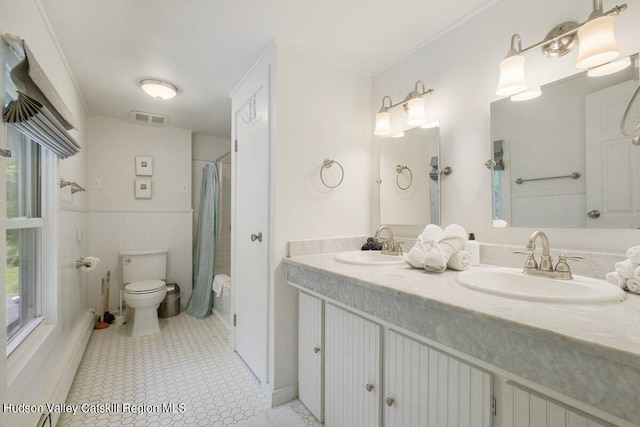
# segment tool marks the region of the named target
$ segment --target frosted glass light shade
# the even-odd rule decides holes
[[[374,135],[382,136],[386,136],[391,134],[391,125],[390,121],[391,115],[388,111],[382,111],[376,114],[376,124],[374,132]]]
[[[407,103],[408,111],[407,126],[413,127],[421,125],[426,122],[425,103],[424,99],[420,97],[410,99]]]
[[[521,55],[513,55],[507,57],[500,62],[500,78],[496,93],[498,96],[509,96],[523,91],[527,89],[527,86],[524,71],[525,57]]]
[[[140,80],[140,85],[143,90],[149,95],[155,98],[160,99],[168,99],[172,98],[176,95],[178,91],[177,87],[169,83],[163,81],[146,79],[141,81]]]
[[[602,16],[585,23],[578,31],[579,45],[579,51],[577,63],[577,68],[592,68],[613,60],[620,54],[620,49],[615,40],[614,28],[615,18],[612,16]]]
[[[607,75],[615,73],[624,69],[631,65],[631,61],[629,57],[626,57],[615,61],[609,62],[597,67],[591,68],[587,72],[588,77],[598,77]]]
[[[524,101],[534,99],[540,96],[541,96],[542,92],[540,87],[536,87],[513,95],[509,98],[513,101]]]

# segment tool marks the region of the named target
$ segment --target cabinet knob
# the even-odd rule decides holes
[[[374,389],[374,385],[372,384],[366,384],[366,389],[369,393],[370,392]]]
[[[313,351],[315,352],[313,353],[317,353],[316,354],[320,352],[320,348],[318,347],[314,347]]]
[[[385,400],[386,405],[390,407],[394,404],[394,399],[387,397]]]

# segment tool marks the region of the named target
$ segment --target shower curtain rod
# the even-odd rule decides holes
[[[231,154],[231,151],[229,151],[229,152],[219,157],[214,161],[217,162]]]

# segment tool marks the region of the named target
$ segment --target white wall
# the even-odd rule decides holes
[[[272,375],[275,390],[297,383],[297,291],[286,283],[285,268],[282,259],[287,256],[287,241],[296,240],[366,234],[370,228],[369,214],[371,206],[370,184],[372,175],[370,167],[371,139],[370,134],[371,78],[326,62],[314,56],[279,44],[277,48],[276,76],[275,161],[275,245],[274,258],[276,263],[273,302],[275,341],[271,342],[274,363]],[[325,158],[337,160],[344,167],[344,182],[338,187],[330,190],[322,185],[319,174]]]
[[[92,304],[98,309],[100,298],[99,291],[101,278],[105,277],[107,271],[111,271],[110,311],[116,311],[119,295],[119,290],[123,289],[119,251],[127,250],[169,248],[167,283],[179,283],[182,293],[181,302],[183,306],[188,302],[192,288],[192,236],[191,181],[191,131],[172,128],[151,126],[92,116],[89,120],[89,140],[91,146],[89,160],[90,178],[89,192],[91,215],[92,254],[103,260],[92,274]],[[153,176],[149,177],[152,181],[152,199],[134,199],[135,156],[153,157]],[[98,178],[101,182],[101,189],[94,188],[93,183]]]
[[[68,187],[57,192],[60,205],[58,216],[58,278],[56,299],[58,306],[56,323],[48,329],[48,335],[33,333],[9,359],[2,357],[0,363],[0,402],[29,403],[62,402],[66,396],[86,343],[85,339],[78,339],[87,327],[87,310],[90,306],[89,299],[89,275],[74,268],[74,260],[81,256],[89,256],[88,221],[88,199],[86,193],[77,193],[72,196]],[[59,177],[76,182],[87,188],[87,112],[55,39],[49,32],[49,25],[38,1],[11,0],[2,2],[2,12],[0,16],[0,33],[8,32],[25,39],[33,53],[74,117],[76,129],[71,132],[82,147],[78,155],[58,162]],[[10,414],[0,412],[0,425],[25,425],[36,420],[40,416],[29,414]],[[0,309],[1,327],[0,338],[4,343],[6,330],[4,309]],[[5,280],[2,274],[0,293],[5,295]],[[77,230],[82,233],[82,241],[76,241]],[[3,125],[1,131],[3,139],[6,131]]]
[[[492,229],[490,172],[482,164],[491,157],[489,104],[499,98],[495,94],[499,75],[498,64],[508,51],[512,33],[520,33],[525,47],[541,40],[552,27],[566,20],[584,21],[591,11],[592,3],[581,0],[572,0],[560,3],[549,0],[534,3],[520,0],[498,2],[492,6],[378,74],[373,78],[373,102],[370,115],[376,114],[383,95],[389,95],[396,102],[412,89],[416,80],[423,80],[427,86],[435,89],[434,94],[426,98],[429,120],[440,119],[442,165],[453,167],[454,173],[442,179],[442,224],[459,223],[469,232],[475,232],[478,241],[524,245],[533,229]],[[622,252],[640,240],[640,230],[590,230],[546,229],[553,247]],[[576,73],[577,49],[564,57],[552,61],[535,51],[526,55],[526,69],[529,86],[534,87]],[[637,24],[640,20],[640,9],[632,2],[626,11],[616,18],[616,38],[625,55],[640,51],[640,38]],[[395,227],[399,235],[416,236],[421,230],[420,226]],[[377,191],[372,183],[373,192],[372,224],[378,226]],[[377,170],[377,157],[374,146],[373,167]]]

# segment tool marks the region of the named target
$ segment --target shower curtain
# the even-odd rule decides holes
[[[216,164],[208,164],[203,169],[202,186],[200,196],[200,204],[198,216],[198,225],[193,259],[194,263],[193,291],[187,306],[187,313],[201,319],[209,316],[213,305],[212,283],[214,275],[215,263],[215,252],[218,234],[219,218],[219,208],[218,204],[219,186],[218,168]]]

